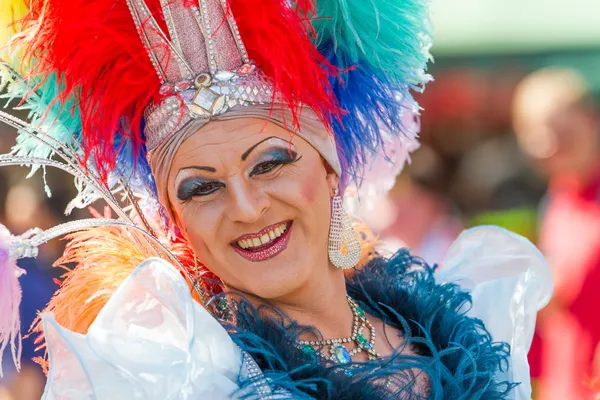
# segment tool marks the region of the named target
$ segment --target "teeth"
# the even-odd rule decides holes
[[[267,244],[272,241],[281,236],[288,228],[287,224],[283,224],[274,228],[263,235],[259,238],[255,238],[240,240],[236,244],[242,249],[246,249],[254,247],[258,247],[262,245]]]

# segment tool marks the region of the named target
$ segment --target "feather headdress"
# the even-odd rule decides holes
[[[107,228],[111,223],[105,218],[68,225],[27,242],[29,246],[77,230],[65,259],[79,264],[67,276],[50,307],[54,310],[65,307],[61,323],[83,332],[99,307],[84,311],[73,305],[95,300],[100,306],[107,296],[97,296],[92,288],[115,287],[102,279],[117,283],[120,275],[107,268],[92,270],[98,255],[115,255],[114,248],[126,240],[145,251],[130,251],[132,261],[149,253],[169,254],[193,282],[198,274],[191,258],[183,255],[181,239],[166,225],[147,160],[149,125],[160,119],[169,95],[178,91],[186,103],[226,109],[228,104],[264,102],[293,111],[290,127],[298,126],[300,107],[311,107],[334,137],[345,174],[359,180],[374,158],[387,158],[385,145],[398,139],[416,138],[415,124],[405,122],[419,112],[410,90],[419,90],[430,78],[425,72],[431,38],[426,0],[375,0],[368,2],[335,0],[146,0],[137,3],[129,0],[27,0],[27,14],[22,14],[23,0],[2,1],[0,34],[6,26],[13,34],[8,44],[2,43],[5,55],[0,77],[6,99],[20,99],[17,107],[30,111],[28,123],[0,112],[0,120],[20,130],[18,141],[9,155],[0,156],[0,165],[30,164],[33,168],[58,167],[74,175],[79,194],[69,207],[85,207],[102,197],[118,216],[119,228]],[[193,41],[178,40],[177,20],[195,17],[203,30],[208,32],[207,9],[220,11],[204,41],[209,60],[191,59]],[[243,66],[220,75],[218,66],[236,62],[219,59],[217,45],[228,40],[237,47],[228,47]],[[198,80],[200,68],[210,68],[211,82]],[[193,90],[206,97],[186,100],[186,93]],[[0,331],[0,342],[14,337]],[[236,82],[250,82],[241,91]],[[122,261],[115,256],[111,265],[115,266]],[[103,226],[96,231],[87,230],[96,225]],[[221,40],[222,30],[230,36]],[[228,102],[217,103],[224,95]]]

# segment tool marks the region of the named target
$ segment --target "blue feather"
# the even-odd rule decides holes
[[[145,146],[140,149],[134,149],[130,140],[117,133],[114,144],[115,152],[117,156],[115,169],[109,173],[109,187],[117,184],[118,180],[123,180],[137,195],[149,196],[154,199],[158,199],[156,184],[152,174],[150,166],[147,160]]]
[[[347,72],[342,74],[341,80],[332,82],[334,92],[341,108],[346,112],[341,121],[332,122],[340,154],[349,176],[359,183],[366,163],[376,154],[385,156],[384,135],[389,134],[395,136],[406,135],[412,138],[417,135],[402,124],[402,115],[406,113],[418,114],[419,108],[410,91],[422,91],[423,85],[431,79],[425,72],[430,57],[429,50],[432,38],[427,0],[405,0],[401,1],[379,0],[352,1],[346,0],[317,0],[316,14],[312,20],[314,28],[314,42],[320,52],[325,55],[330,63]]]
[[[367,64],[357,64],[343,74],[343,79],[333,79],[331,84],[340,106],[346,112],[340,121],[333,120],[332,123],[341,158],[346,162],[347,173],[356,180],[360,179],[364,167],[374,153],[386,156],[382,129],[394,136],[404,135],[413,139],[418,134],[404,125],[403,114],[408,113],[417,113],[418,107],[410,91],[411,87],[403,82],[395,82],[387,79],[385,75],[380,76]],[[334,43],[323,44],[320,50],[334,65],[340,63],[333,49]]]
[[[428,376],[430,384],[428,399],[506,399],[516,383],[496,381],[496,373],[508,367],[509,346],[505,343],[494,343],[480,320],[465,315],[470,305],[470,296],[454,284],[437,285],[434,279],[434,269],[403,249],[390,259],[379,258],[372,261],[347,280],[348,292],[366,311],[401,331],[406,346],[410,346],[417,355],[403,354],[399,348],[391,357],[375,361],[338,366],[324,365],[316,357],[306,354],[294,345],[298,337],[305,333],[312,333],[319,339],[321,334],[312,327],[300,326],[277,309],[267,306],[253,307],[247,300],[241,299],[236,309],[236,325],[227,327],[236,343],[257,361],[271,387],[275,390],[286,389],[296,398],[334,399],[338,400],[399,398],[406,399],[423,398],[412,390],[416,378],[412,371],[419,370]],[[246,391],[254,383],[249,380],[238,382]],[[384,382],[393,376],[394,390],[387,389]]]

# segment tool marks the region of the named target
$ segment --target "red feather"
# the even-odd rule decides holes
[[[125,0],[30,0],[30,12],[25,22],[34,32],[27,37],[28,42],[24,43],[26,57],[34,61],[37,66],[34,70],[38,79],[57,72],[62,89],[60,101],[65,102],[74,96],[80,109],[82,124],[82,144],[85,152],[84,165],[91,159],[103,179],[115,167],[116,157],[115,140],[118,134],[130,139],[135,150],[140,151],[143,142],[141,128],[144,107],[157,95],[160,83],[140,38]],[[298,126],[298,116],[301,105],[309,105],[327,125],[332,117],[339,118],[340,112],[328,79],[339,72],[318,51],[311,42],[309,22],[303,16],[311,13],[313,5],[310,0],[301,0],[302,6],[292,8],[286,0],[230,0],[229,6],[239,26],[240,33],[250,56],[272,81],[275,91],[280,94],[294,114],[293,126]],[[166,33],[159,0],[145,0]]]
[[[292,8],[287,0],[229,0],[231,11],[237,23],[243,41],[250,57],[256,64],[272,81],[275,91],[283,97],[287,106],[292,110],[294,117],[293,125],[298,126],[298,115],[301,104],[310,106],[328,126],[332,117],[339,119],[341,112],[331,89],[329,77],[338,75],[340,71],[321,55],[311,41],[310,33],[311,25],[303,16],[314,10],[311,0],[303,0],[297,8]]]

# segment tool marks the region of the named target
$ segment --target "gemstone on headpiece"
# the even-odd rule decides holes
[[[248,75],[254,71],[256,67],[255,66],[254,64],[244,64],[237,70],[238,74],[244,76]]]
[[[194,81],[195,87],[198,88],[204,87],[208,87],[210,86],[212,82],[212,78],[209,74],[205,73],[202,73],[197,76]]]
[[[196,92],[191,90],[188,90],[180,94],[182,99],[184,100],[184,103],[188,103],[192,102],[196,95]]]
[[[232,79],[235,75],[235,73],[230,71],[222,70],[215,73],[215,78],[220,81],[228,81]]]
[[[214,112],[215,105],[221,96],[217,93],[206,87],[201,87],[196,94],[192,102],[192,104],[200,108],[205,112],[211,114]]]
[[[160,95],[167,96],[173,94],[174,90],[174,85],[170,83],[167,82],[160,87],[159,92]]]
[[[179,92],[183,92],[188,89],[192,86],[192,82],[188,80],[184,80],[177,82],[175,85],[175,89]]]

